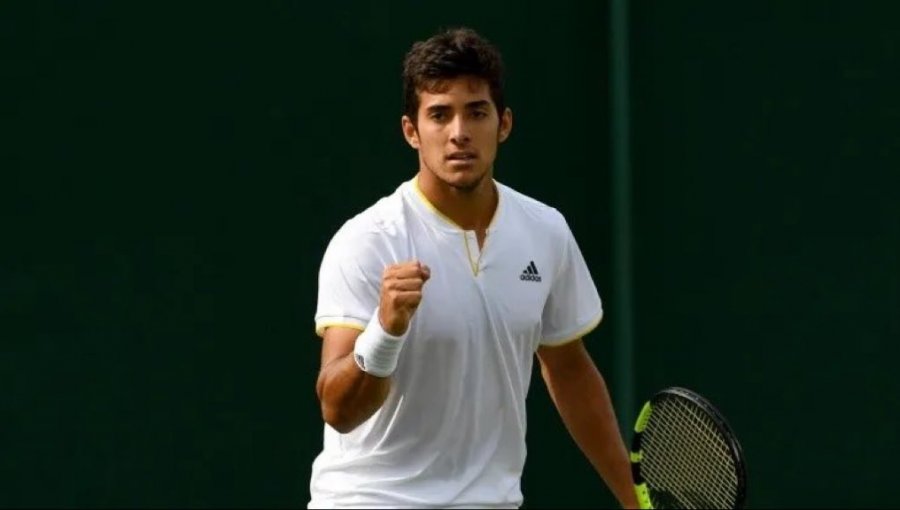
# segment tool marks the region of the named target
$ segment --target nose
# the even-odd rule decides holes
[[[456,116],[450,127],[450,139],[454,144],[462,146],[468,144],[471,140],[468,126],[463,117],[464,116]]]

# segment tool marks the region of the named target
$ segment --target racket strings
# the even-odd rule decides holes
[[[735,464],[729,445],[716,424],[707,414],[688,402],[680,399],[667,399],[654,404],[651,417],[643,434],[641,448],[644,453],[641,472],[652,492],[664,499],[673,499],[676,501],[659,501],[657,507],[675,505],[685,508],[733,508],[737,499],[738,482]]]

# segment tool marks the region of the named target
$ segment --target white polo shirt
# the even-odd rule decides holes
[[[516,508],[523,503],[520,480],[526,456],[526,399],[536,349],[541,345],[559,345],[578,338],[595,328],[602,318],[601,301],[585,261],[563,216],[556,210],[496,182],[500,200],[481,251],[474,231],[465,231],[430,205],[413,178],[341,227],[328,246],[320,268],[316,330],[318,334],[334,324],[363,330],[379,303],[381,276],[386,265],[417,259],[431,268],[431,277],[423,289],[423,299],[412,320],[386,402],[371,418],[346,435],[325,424],[323,450],[313,463],[310,508],[382,507],[451,507]]]

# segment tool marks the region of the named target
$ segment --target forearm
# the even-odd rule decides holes
[[[321,370],[317,383],[317,392],[320,400],[323,417],[326,422],[340,433],[350,432],[374,414],[383,404],[390,389],[390,377],[376,377],[361,370],[356,363],[352,353],[335,360]]]
[[[544,370],[544,376],[551,396],[569,432],[582,451],[615,495],[622,506],[626,508],[637,508],[638,504],[635,495],[629,460],[616,419],[612,404],[604,379],[590,359],[576,366],[570,367],[561,374],[553,375]]]

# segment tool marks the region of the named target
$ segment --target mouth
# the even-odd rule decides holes
[[[473,152],[469,151],[459,151],[449,154],[444,158],[448,161],[453,162],[465,163],[473,161],[477,159],[477,155]]]

